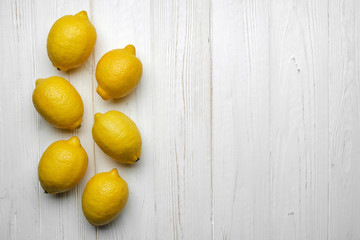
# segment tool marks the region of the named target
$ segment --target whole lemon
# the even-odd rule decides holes
[[[89,20],[86,11],[82,11],[75,15],[67,15],[62,17],[55,22],[50,30],[47,40],[47,49],[48,55],[52,63],[55,67],[64,71],[77,67],[84,63],[91,54],[94,48],[96,41],[96,30]]]
[[[135,89],[139,82],[141,78],[142,72],[142,64],[136,56],[136,51],[134,45],[129,45],[122,49],[117,49],[107,52],[99,61],[96,68],[96,79],[98,83],[97,92],[104,100],[123,97],[131,93]]]
[[[92,130],[92,134],[95,141],[100,148],[108,155],[119,162],[128,164],[132,164],[139,160],[141,153],[141,148],[142,142],[140,133],[135,123],[128,117],[124,114],[117,111],[113,110],[104,114],[96,113],[94,117],[95,119],[94,124]]]
[[[88,165],[88,157],[81,145],[78,137],[74,136],[67,140],[63,140],[57,141],[50,145],[43,154],[39,162],[38,169],[38,174],[41,185],[46,192],[52,194],[68,191],[74,187],[81,180],[85,173]]]
[[[125,206],[128,199],[129,192],[127,183],[119,175],[117,169],[114,169],[109,172],[98,173],[90,179],[85,188],[82,197],[82,209],[85,216],[90,223],[95,226],[101,226],[109,223],[115,219],[120,213]]]
[[[33,93],[32,97],[33,103],[36,109],[41,116],[47,121],[54,126],[63,129],[67,129],[72,130],[77,128],[81,123],[84,110],[83,103],[81,98],[79,94],[76,90],[68,81],[61,77],[54,76],[44,79],[38,79],[36,82],[36,87]]]

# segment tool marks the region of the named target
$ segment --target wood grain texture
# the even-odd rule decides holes
[[[271,239],[328,239],[328,198],[329,194],[328,183],[328,109],[327,39],[327,1],[310,1],[306,2],[288,1],[281,1],[271,4],[269,47],[270,55],[270,133],[271,167],[270,185],[271,193]]]
[[[330,204],[329,211],[330,215],[329,228],[329,239],[358,239],[360,235],[360,231],[357,227],[360,223],[360,194],[359,190],[360,174],[359,176],[360,166],[359,159],[360,139],[359,76],[359,36],[357,32],[359,30],[360,18],[356,16],[359,11],[354,12],[354,9],[360,10],[359,1],[329,1],[329,94],[329,133],[330,179]]]
[[[269,180],[270,168],[269,133],[269,46],[268,15],[269,5],[268,1],[245,1],[241,2],[225,1],[215,1],[213,7],[212,30],[213,110],[213,119],[212,123],[214,188],[214,239],[268,239],[270,232],[270,184]]]
[[[208,1],[153,1],[151,6],[152,26],[152,47],[154,75],[153,119],[154,138],[153,142],[154,154],[154,185],[156,213],[156,226],[155,239],[210,239],[212,235],[211,208],[212,204],[211,185],[211,154],[210,95],[211,91],[210,72],[210,20],[210,5]]]
[[[46,1],[18,0],[2,0],[0,4],[0,74],[2,81],[0,92],[0,239],[266,239],[312,239],[317,240],[360,239],[360,231],[357,227],[360,222],[359,162],[360,136],[359,80],[360,74],[360,2],[355,0],[246,0],[240,1],[196,0],[172,1],[150,0],[131,1],[69,0]],[[76,13],[85,9],[97,30],[98,37],[94,52],[84,65],[68,72],[57,71],[51,64],[46,52],[46,40],[48,32],[55,20],[64,15]],[[77,187],[66,193],[53,196],[44,193],[37,179],[37,164],[44,150],[55,141],[69,138],[74,135],[78,136],[89,157],[89,165],[85,176]],[[82,127],[72,132],[55,129],[39,116],[32,105],[31,98],[36,79],[57,75],[70,81],[79,92],[84,102],[85,109]],[[135,121],[142,135],[143,144],[141,160],[132,166],[126,166],[116,162],[104,154],[93,141],[91,133],[94,114],[114,109],[123,112]],[[128,183],[130,190],[129,201],[119,218],[107,226],[95,228],[86,221],[81,209],[81,196],[86,183],[95,173],[109,171],[115,167]],[[127,97],[119,100],[103,101],[96,92],[95,67],[102,55],[112,49],[124,47],[128,44],[133,44],[144,67],[142,79],[136,90]]]
[[[37,114],[34,110],[31,101],[32,90],[34,85],[32,80],[36,73],[34,62],[35,58],[34,35],[34,24],[33,5],[28,1],[0,1],[1,20],[0,24],[2,29],[0,41],[1,57],[0,71],[2,84],[0,98],[0,109],[1,113],[0,136],[1,155],[0,166],[0,219],[1,223],[0,232],[1,239],[23,239],[27,238],[36,239],[40,232],[40,214],[39,209],[40,201],[38,193],[39,187],[36,168],[39,157],[38,130]]]

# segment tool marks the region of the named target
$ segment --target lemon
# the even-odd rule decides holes
[[[128,199],[129,192],[127,183],[120,177],[117,170],[114,169],[109,172],[98,173],[90,179],[85,188],[82,197],[82,209],[85,216],[90,223],[95,226],[99,226],[107,224],[114,220],[120,213],[125,206]]]
[[[125,96],[132,92],[136,87],[141,79],[142,71],[142,64],[139,59],[135,56],[136,52],[134,45],[129,45],[122,49],[117,49],[107,52],[99,61],[96,68],[96,79],[98,83],[97,92],[104,100],[107,100],[115,98],[120,98]]]
[[[122,163],[131,164],[139,160],[141,153],[141,146],[142,142],[140,133],[135,123],[128,117],[124,114],[117,111],[113,110],[104,114],[98,113],[95,114],[95,119],[94,124],[92,130],[92,134],[94,139],[97,144],[106,154],[110,156],[114,159]]]
[[[79,94],[76,90],[68,81],[61,77],[50,77],[45,79],[38,79],[36,82],[36,87],[32,95],[33,103],[36,109],[41,116],[51,124],[56,127],[63,129],[67,129],[72,130],[77,128],[81,124],[84,108],[82,100]]]
[[[68,140],[63,140],[57,141],[50,145],[43,154],[39,162],[38,169],[38,174],[41,185],[46,192],[52,194],[68,191],[78,184],[84,175],[86,171],[88,163],[88,157],[81,145],[78,137],[74,136]]]
[[[51,28],[47,40],[47,49],[48,55],[52,63],[55,67],[64,71],[77,67],[84,63],[91,54],[94,48],[96,40],[96,30],[89,20],[86,11],[82,11],[75,15],[67,15],[62,17],[55,22]]]

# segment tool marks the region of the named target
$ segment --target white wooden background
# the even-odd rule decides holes
[[[147,0],[132,1],[74,0],[42,1],[0,0],[0,7],[0,202],[0,239],[202,239],[341,240],[360,239],[360,1],[356,0]],[[74,14],[86,9],[97,31],[98,37],[94,53],[83,66],[67,73],[57,71],[51,64],[46,52],[46,40],[49,29],[56,19],[67,14]],[[37,179],[37,164],[44,150],[54,141],[67,138],[76,134],[89,155],[89,166],[85,177],[73,191],[55,196],[44,194]],[[74,132],[57,130],[40,118],[32,104],[31,97],[36,78],[61,75],[73,84],[82,96],[85,106],[82,127]],[[120,165],[108,157],[94,144],[91,134],[94,113],[112,109],[122,111],[133,119],[141,131],[143,142],[141,161],[131,166]],[[84,218],[81,208],[81,196],[86,183],[96,172],[108,171],[115,167],[129,184],[130,196],[126,207],[118,219],[105,227],[92,227]],[[144,67],[143,77],[136,91],[124,99],[105,102],[96,94],[95,67],[101,56],[111,49],[123,47],[129,43],[134,44]]]

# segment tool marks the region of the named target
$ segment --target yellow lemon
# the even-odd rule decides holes
[[[48,55],[52,63],[55,67],[64,71],[77,67],[84,63],[91,54],[94,48],[96,40],[96,30],[89,20],[86,11],[82,11],[75,15],[67,15],[62,17],[55,22],[50,30],[47,40],[47,49]]]
[[[63,129],[67,129],[72,130],[77,128],[81,123],[84,110],[83,103],[81,98],[79,94],[76,90],[68,81],[61,77],[51,77],[44,79],[38,79],[36,82],[36,87],[32,95],[33,103],[36,109],[41,116],[47,121],[54,126]]]
[[[92,130],[92,134],[94,139],[97,144],[105,153],[121,163],[132,164],[139,160],[141,153],[141,148],[142,142],[140,133],[135,123],[128,117],[124,114],[117,111],[113,110],[104,114],[98,113],[95,114],[95,119],[94,124]]]
[[[88,165],[88,158],[86,152],[82,147],[79,138],[75,136],[67,140],[63,140],[57,141],[50,145],[43,154],[39,162],[38,169],[38,174],[41,185],[46,192],[52,194],[68,191],[74,187],[81,180],[85,173]]]
[[[125,206],[128,199],[129,192],[127,183],[120,177],[116,169],[114,169],[109,172],[105,172],[99,173],[92,177],[87,184],[84,190],[82,197],[82,209],[85,216],[90,223],[95,226],[99,226],[107,224],[114,220],[120,213]]]
[[[135,89],[139,82],[141,78],[142,72],[142,64],[136,56],[135,46],[131,45],[127,45],[124,49],[117,49],[107,52],[99,61],[96,68],[96,79],[98,83],[97,92],[104,100],[123,97],[131,93]]]

